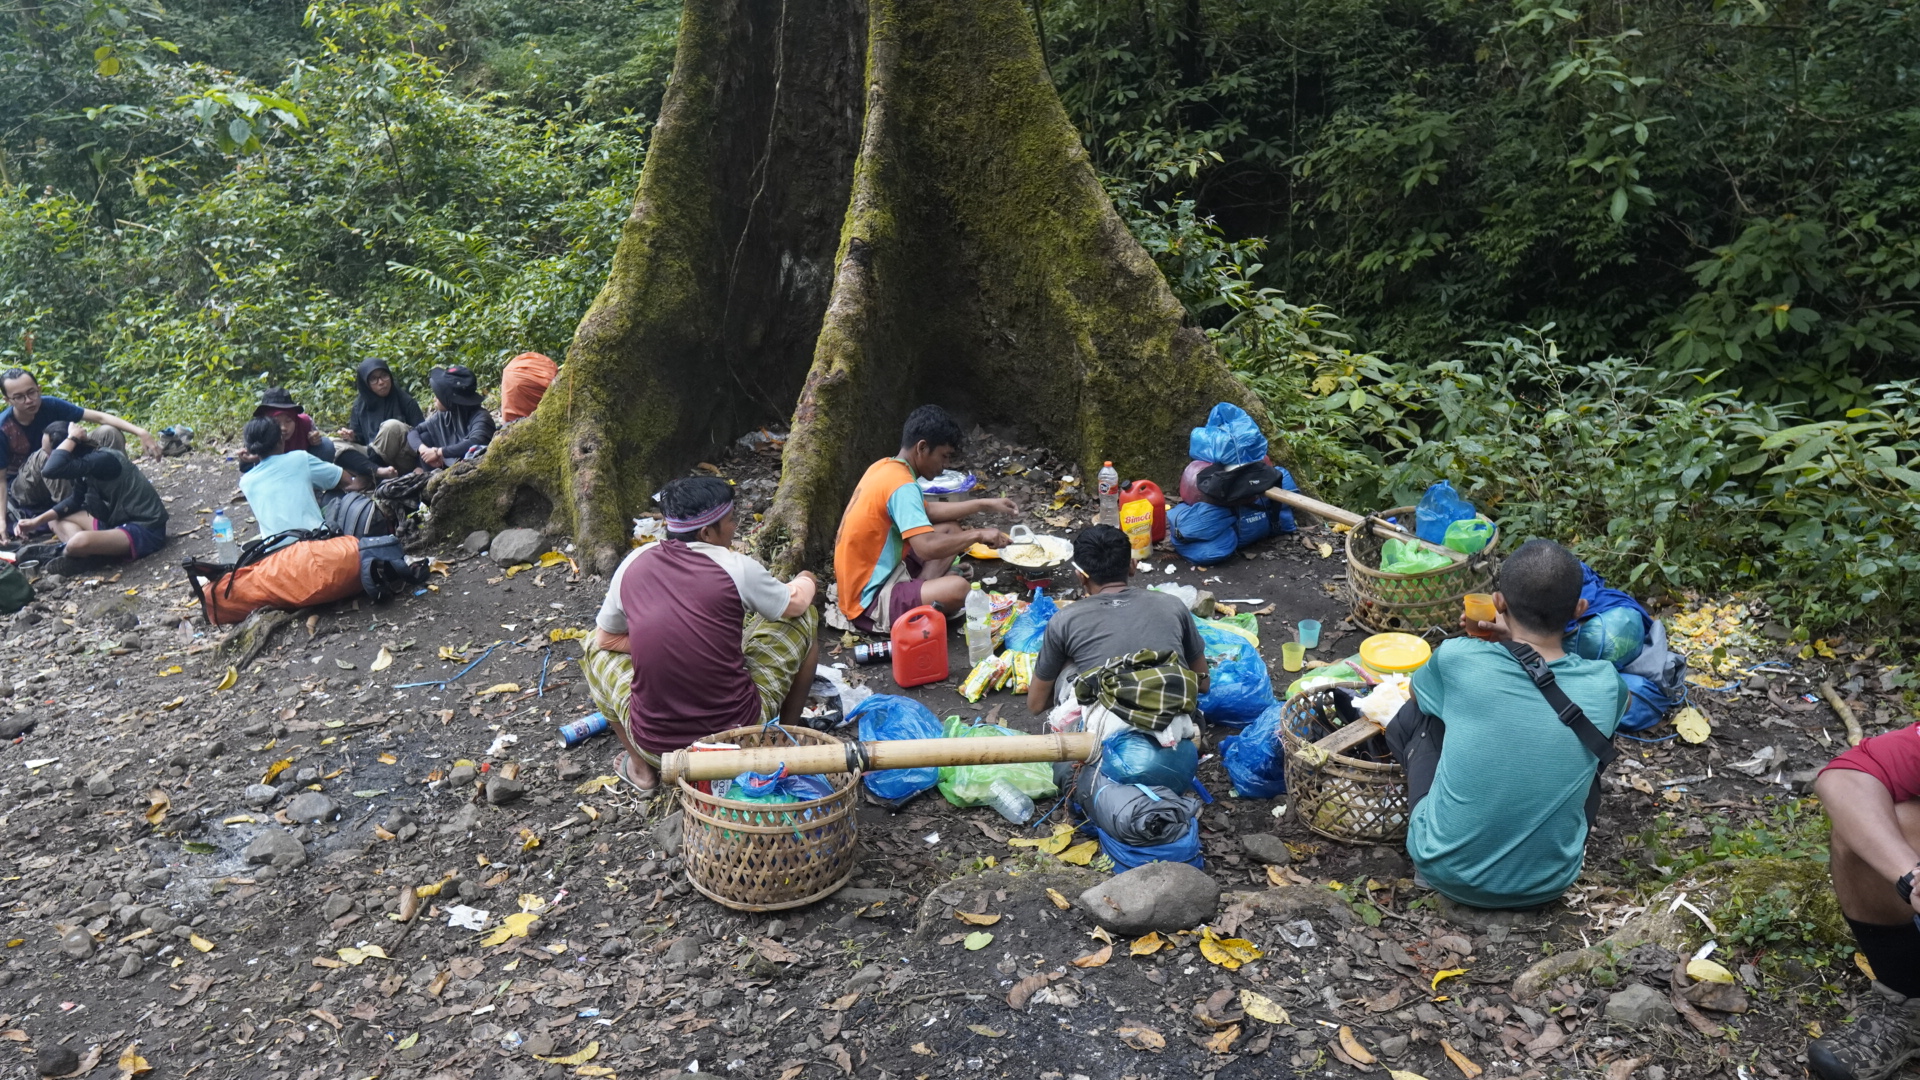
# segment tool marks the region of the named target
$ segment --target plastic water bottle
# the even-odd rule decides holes
[[[991,604],[979,583],[975,583],[970,587],[965,603],[965,615],[964,634],[968,650],[970,666],[979,664],[993,655],[993,646],[990,620]]]
[[[224,563],[233,563],[237,561],[239,553],[238,546],[235,542],[232,523],[222,509],[215,511],[211,527],[213,539],[215,544],[217,560]]]
[[[1005,778],[996,778],[990,786],[991,807],[1009,822],[1023,826],[1032,817],[1034,810],[1033,800]]]
[[[560,726],[558,732],[565,746],[571,747],[610,730],[609,719],[597,710],[588,716]]]
[[[1098,475],[1098,483],[1099,510],[1098,523],[1119,527],[1120,521],[1118,496],[1119,484],[1118,474],[1111,461],[1105,461]]]

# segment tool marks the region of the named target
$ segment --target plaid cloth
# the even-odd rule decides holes
[[[1198,712],[1198,677],[1171,651],[1142,650],[1130,655],[1117,657],[1079,676],[1075,682],[1075,699],[1082,705],[1098,704],[1134,727],[1156,732],[1166,729],[1177,716]]]

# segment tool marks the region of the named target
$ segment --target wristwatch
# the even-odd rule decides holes
[[[1903,903],[1911,904],[1916,881],[1916,874],[1920,874],[1920,865],[1909,870],[1895,881],[1894,886]]]

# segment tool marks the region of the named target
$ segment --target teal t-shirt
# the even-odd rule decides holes
[[[1409,854],[1430,885],[1454,901],[1482,908],[1529,908],[1557,898],[1579,877],[1587,831],[1584,807],[1598,763],[1569,728],[1561,723],[1519,663],[1502,646],[1468,637],[1445,641],[1412,677],[1412,690],[1422,710],[1445,721],[1445,738],[1432,790],[1413,811],[1407,842]],[[1559,685],[1603,734],[1612,735],[1629,702],[1629,691],[1611,663],[1568,655],[1549,664]]]

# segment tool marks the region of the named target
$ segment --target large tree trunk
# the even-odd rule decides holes
[[[1109,457],[1126,473],[1172,480],[1184,459],[1185,432],[1218,400],[1251,404],[1114,213],[1054,92],[1019,0],[869,0],[687,0],[675,70],[609,280],[579,328],[563,373],[533,419],[506,431],[480,466],[451,474],[436,492],[436,523],[444,533],[507,522],[570,528],[605,570],[624,549],[628,518],[646,509],[654,488],[745,429],[793,414],[782,480],[758,543],[779,570],[825,563],[845,499],[868,462],[895,449],[903,416],[920,402],[940,402],[972,422],[1010,430],[1093,467]]]

